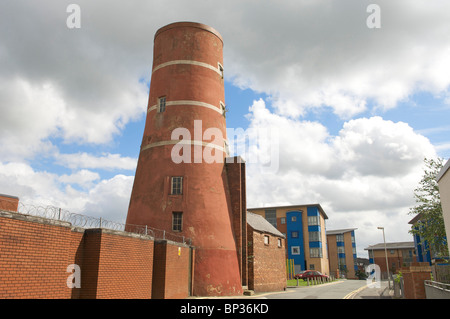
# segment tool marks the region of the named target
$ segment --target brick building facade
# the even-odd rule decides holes
[[[248,253],[249,260],[248,265],[249,280],[247,287],[255,292],[278,291],[284,290],[286,287],[285,248],[285,239],[283,234],[282,234],[262,217],[258,215],[248,212],[247,217]]]
[[[355,273],[358,269],[356,247],[355,232],[353,231],[357,228],[353,228],[349,229],[326,230],[328,249],[328,256],[330,267],[330,274],[336,277],[344,275],[347,278],[353,279],[357,278]]]

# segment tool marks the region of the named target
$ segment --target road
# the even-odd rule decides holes
[[[261,294],[252,296],[252,298],[265,299],[378,299],[391,298],[389,297],[381,296],[387,287],[388,283],[382,280],[380,288],[371,288],[367,286],[365,280],[340,280],[335,282],[316,286],[288,288],[285,292]]]

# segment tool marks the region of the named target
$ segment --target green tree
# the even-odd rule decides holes
[[[438,257],[446,256],[448,253],[447,243],[442,211],[439,189],[436,177],[443,165],[443,159],[430,159],[424,158],[425,167],[423,176],[418,186],[414,191],[414,197],[417,204],[411,208],[409,214],[417,216],[420,215],[416,224],[410,231],[411,234],[420,236],[423,247],[432,252]]]

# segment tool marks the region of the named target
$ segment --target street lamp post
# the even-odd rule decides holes
[[[385,251],[386,264],[387,272],[388,286],[390,290],[391,288],[389,276],[389,268],[387,252],[385,236],[384,227],[376,227],[381,230],[382,230],[383,234],[384,247]]]

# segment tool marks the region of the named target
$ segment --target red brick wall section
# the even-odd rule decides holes
[[[431,280],[431,268],[428,262],[416,262],[407,267],[402,267],[401,271],[403,276],[404,286],[404,295],[406,299],[426,299],[424,280]]]
[[[101,234],[98,264],[97,283],[97,299],[109,299],[113,298],[124,299],[147,299],[151,298],[152,273],[153,269],[153,250],[154,242],[149,237],[102,229],[96,229],[94,230],[86,230],[86,234],[93,232]]]
[[[29,216],[11,212],[0,211],[0,299],[14,299],[31,298],[35,299],[100,298],[151,298],[152,275],[153,265],[153,241],[151,237],[100,229],[93,229],[87,230],[71,227],[70,223]],[[81,271],[81,288],[69,288],[66,283],[70,275],[66,268],[72,264],[77,264]]]
[[[239,260],[239,267],[242,284],[247,286],[247,254],[246,213],[246,196],[245,189],[246,191],[245,178],[245,163],[238,157],[234,157],[226,160],[228,161],[233,160],[233,162],[227,162],[226,167],[228,190],[231,205],[230,206],[233,231],[236,243],[236,249]]]
[[[284,239],[282,239],[282,247],[278,247],[278,238],[280,237],[275,236],[254,231],[249,225],[247,233],[249,240],[248,257],[249,255],[248,270],[248,287],[256,292],[281,291],[286,288],[285,247]],[[264,235],[269,235],[269,246],[264,243]]]
[[[69,223],[52,221],[36,217],[29,217],[15,213],[0,212],[0,298],[7,299],[19,299],[26,298],[39,299],[70,298],[71,291],[67,287],[66,281],[69,274],[65,271],[70,263],[68,253],[71,242],[71,228]]]
[[[153,273],[153,278],[152,299],[182,299],[188,297],[191,292],[191,284],[192,272],[190,266],[193,260],[190,256],[192,250],[188,246],[167,241],[157,241],[155,244],[155,265]]]
[[[18,208],[19,200],[19,198],[13,196],[5,195],[0,194],[0,210],[10,211],[17,212]]]

